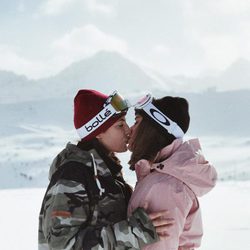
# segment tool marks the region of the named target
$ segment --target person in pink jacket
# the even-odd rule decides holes
[[[183,138],[189,127],[190,118],[189,115],[189,106],[187,100],[183,98],[167,96],[160,99],[154,99],[148,95],[136,105],[135,111],[136,115],[135,119],[135,123],[131,128],[131,137],[129,141],[129,147],[132,152],[130,161],[131,169],[136,171],[137,179],[137,183],[129,203],[128,212],[129,216],[137,207],[144,207],[150,213],[156,211],[165,210],[169,211],[168,218],[173,218],[174,222],[168,231],[169,236],[158,242],[144,247],[143,249],[164,250],[190,250],[200,246],[203,233],[201,213],[198,198],[208,192],[215,186],[217,175],[215,168],[205,159],[201,151],[199,140],[195,139],[184,141]]]

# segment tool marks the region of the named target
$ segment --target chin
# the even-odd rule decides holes
[[[125,152],[129,150],[126,148],[128,147],[124,148],[121,152]]]
[[[121,153],[126,152],[128,149],[127,145],[126,145],[118,151]]]
[[[131,146],[132,145],[128,144],[127,148],[131,153],[133,151]]]

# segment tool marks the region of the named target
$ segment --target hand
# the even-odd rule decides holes
[[[173,225],[174,221],[174,219],[172,218],[167,218],[168,211],[166,210],[164,211],[156,212],[148,214],[148,215],[152,222],[160,239],[161,240],[166,238],[170,236],[169,235],[167,232],[170,226]]]

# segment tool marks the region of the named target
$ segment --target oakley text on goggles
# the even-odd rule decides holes
[[[171,134],[177,138],[182,138],[184,135],[184,133],[177,123],[173,121],[167,116],[164,114],[156,107],[152,104],[153,97],[149,94],[148,94],[140,100],[134,105],[135,109],[141,109],[145,111],[151,118],[159,124]]]

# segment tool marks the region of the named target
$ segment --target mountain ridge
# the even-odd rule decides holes
[[[0,86],[1,90],[0,97],[0,103],[12,103],[42,99],[46,99],[62,97],[68,97],[72,98],[78,89],[85,88],[99,89],[105,93],[111,93],[115,88],[125,94],[133,93],[145,93],[146,90],[154,89],[184,92],[200,92],[213,89],[220,91],[225,91],[241,89],[250,89],[249,80],[250,82],[250,61],[244,58],[240,58],[223,71],[218,73],[216,76],[212,75],[196,77],[176,76],[168,77],[154,71],[149,71],[123,56],[117,52],[100,51],[93,56],[73,63],[57,74],[53,76],[36,80],[30,79],[23,75],[18,75],[12,72],[0,70]]]

